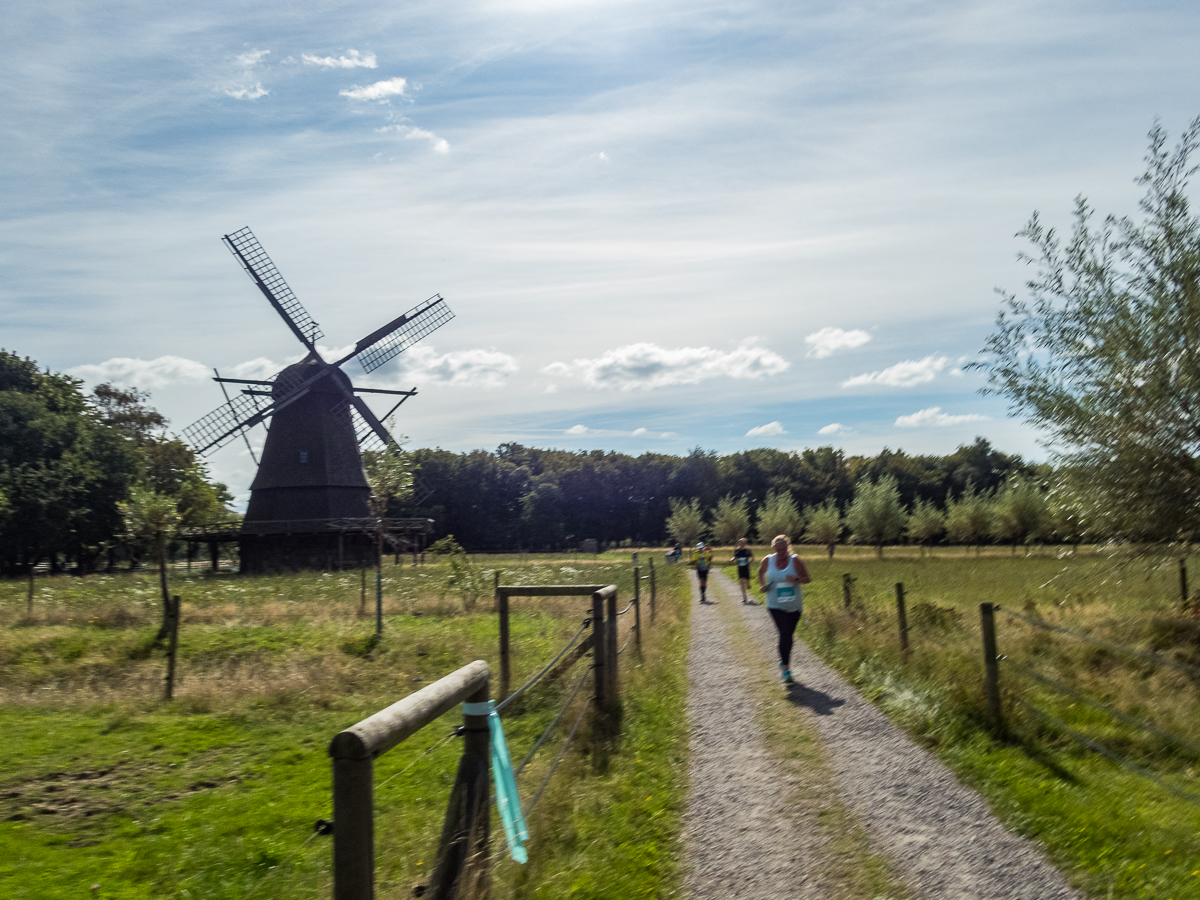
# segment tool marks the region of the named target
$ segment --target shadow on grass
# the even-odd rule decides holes
[[[1069,770],[1056,761],[1044,747],[1034,742],[1024,738],[1010,735],[1006,742],[1018,749],[1029,759],[1063,782],[1075,786],[1082,784],[1081,780]]]

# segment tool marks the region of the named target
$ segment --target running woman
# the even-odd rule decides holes
[[[802,585],[811,582],[811,578],[804,564],[799,557],[789,552],[789,538],[785,535],[778,535],[773,541],[773,553],[763,558],[758,569],[758,584],[766,594],[768,611],[777,629],[781,676],[784,683],[791,684],[793,680],[790,668],[790,659],[794,638],[794,633],[801,616],[803,603]]]
[[[751,568],[753,552],[748,548],[746,538],[738,539],[737,547],[731,560],[737,567],[737,576],[741,590],[743,603],[754,604],[749,598],[751,585]]]

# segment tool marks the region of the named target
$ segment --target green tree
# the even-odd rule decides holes
[[[696,542],[702,538],[706,530],[706,525],[699,498],[694,498],[689,501],[673,497],[669,499],[670,514],[666,521],[666,531],[671,538],[686,545]]]
[[[992,505],[993,519],[993,533],[997,540],[1011,542],[1014,554],[1018,543],[1024,543],[1028,553],[1028,544],[1043,537],[1048,525],[1048,512],[1046,496],[1038,484],[1028,479],[1015,476],[1009,478],[997,493]]]
[[[829,555],[831,559],[834,554],[834,549],[841,536],[844,525],[842,517],[834,500],[830,499],[822,505],[810,507],[806,512],[804,534],[813,543],[825,545],[829,548]]]
[[[749,504],[746,498],[735,498],[731,495],[726,495],[718,500],[713,516],[713,529],[715,540],[721,545],[733,545],[740,539],[748,536],[750,527],[750,519]]]
[[[757,532],[760,543],[769,543],[776,535],[783,534],[793,539],[803,531],[804,520],[790,493],[783,491],[773,491],[768,493],[765,501],[758,513],[758,523]]]
[[[135,485],[130,492],[129,500],[118,504],[124,519],[127,532],[137,542],[148,544],[154,548],[159,569],[161,596],[163,607],[163,618],[156,640],[162,640],[167,637],[171,607],[166,566],[166,542],[180,522],[176,500],[172,497]]]
[[[884,476],[874,483],[864,481],[857,485],[854,498],[845,515],[845,520],[855,542],[877,546],[877,556],[882,558],[884,544],[893,541],[901,535],[907,520],[907,515],[901,503],[897,480],[891,476]]]
[[[989,391],[1009,397],[1013,409],[1053,437],[1079,495],[1090,498],[1090,514],[1106,533],[1137,539],[1193,539],[1200,531],[1200,270],[1200,220],[1191,213],[1186,189],[1197,167],[1190,161],[1200,145],[1199,117],[1190,124],[1173,150],[1168,148],[1166,132],[1157,123],[1150,133],[1140,218],[1108,216],[1098,225],[1085,198],[1076,198],[1071,236],[1064,242],[1053,228],[1044,227],[1036,211],[1019,235],[1031,241],[1035,252],[1021,257],[1036,268],[1025,300],[1007,293],[994,332],[985,345]]]
[[[906,529],[907,536],[921,546],[921,554],[925,555],[926,547],[939,537],[946,529],[946,514],[930,501],[918,499],[915,503],[911,514],[908,518]]]
[[[947,501],[946,522],[947,538],[953,543],[975,546],[977,555],[980,550],[980,544],[991,534],[992,516],[987,495],[977,493],[972,485],[968,485],[962,496],[958,500],[951,499]]]

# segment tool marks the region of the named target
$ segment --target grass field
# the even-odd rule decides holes
[[[1154,654],[1200,668],[1200,620],[1181,610],[1178,558],[1097,549],[1040,551],[1028,557],[997,547],[982,555],[945,547],[923,559],[915,548],[888,548],[881,560],[871,548],[839,548],[835,557],[801,547],[815,581],[806,590],[806,611],[800,634],[811,647],[988,798],[994,810],[1017,830],[1041,840],[1064,873],[1093,897],[1182,899],[1200,896],[1200,674],[1152,661]],[[979,603],[1000,604],[996,617],[1006,731],[997,734],[988,716],[984,688]],[[906,661],[900,652],[895,586],[899,581],[905,588],[912,651]],[[1090,637],[1094,643],[1031,624],[1009,613]],[[851,575],[851,611],[844,607],[843,575]],[[1104,747],[1123,763],[1095,749]]]
[[[160,613],[156,573],[36,579],[30,615],[26,582],[0,582],[0,724],[11,748],[0,782],[0,897],[23,898],[172,896],[214,898],[327,897],[330,892],[330,839],[313,832],[314,821],[331,816],[328,741],[345,727],[478,657],[496,665],[496,620],[490,609],[491,568],[499,568],[505,584],[616,583],[623,598],[631,597],[633,573],[628,558],[499,558],[479,559],[470,586],[446,564],[385,569],[384,639],[374,643],[373,583],[364,609],[359,573],[268,577],[172,573],[172,591],[184,598],[176,701],[162,702],[164,654],[152,641]],[[659,571],[658,622],[645,624],[644,657],[622,656],[625,702],[622,740],[603,771],[595,772],[581,736],[531,817],[531,862],[523,867],[497,859],[496,897],[562,897],[564,884],[577,897],[665,896],[673,890],[686,737],[677,713],[685,692],[686,586],[681,571]],[[453,714],[429,727],[376,763],[378,896],[409,897],[430,866],[460,748],[451,734]],[[586,598],[513,601],[512,630],[514,681],[518,684],[553,656],[584,619]],[[560,683],[532,694],[504,726],[514,758],[522,758],[585,667]],[[535,760],[521,785],[523,795],[540,782],[560,744],[552,740]]]

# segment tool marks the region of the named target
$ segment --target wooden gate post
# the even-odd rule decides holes
[[[595,717],[594,715],[594,740],[598,746],[606,740],[605,720],[608,706],[607,677],[606,673],[608,656],[606,647],[607,635],[604,618],[604,598],[602,593],[598,591],[592,594],[592,619],[591,623],[592,635]]]
[[[608,660],[607,672],[608,686],[607,694],[610,711],[614,712],[619,703],[619,674],[618,657],[619,651],[618,640],[617,591],[613,589],[609,593],[607,598],[606,621],[607,634],[605,643]]]
[[[993,603],[980,603],[981,625],[985,671],[985,683],[989,712],[997,730],[1002,732],[1004,727],[999,682],[998,657]]]
[[[853,579],[850,573],[844,573],[842,580],[844,608],[847,612],[852,612],[852,587]]]
[[[656,616],[656,579],[654,561],[653,555],[650,559],[650,612],[651,624],[654,623]]]
[[[903,583],[896,583],[895,587],[900,641],[900,647],[905,660],[909,658],[909,644],[908,627],[905,600],[905,593]]]
[[[502,701],[509,695],[511,672],[510,649],[509,595],[497,586],[495,595],[499,622],[499,651],[500,673],[499,697]]]

